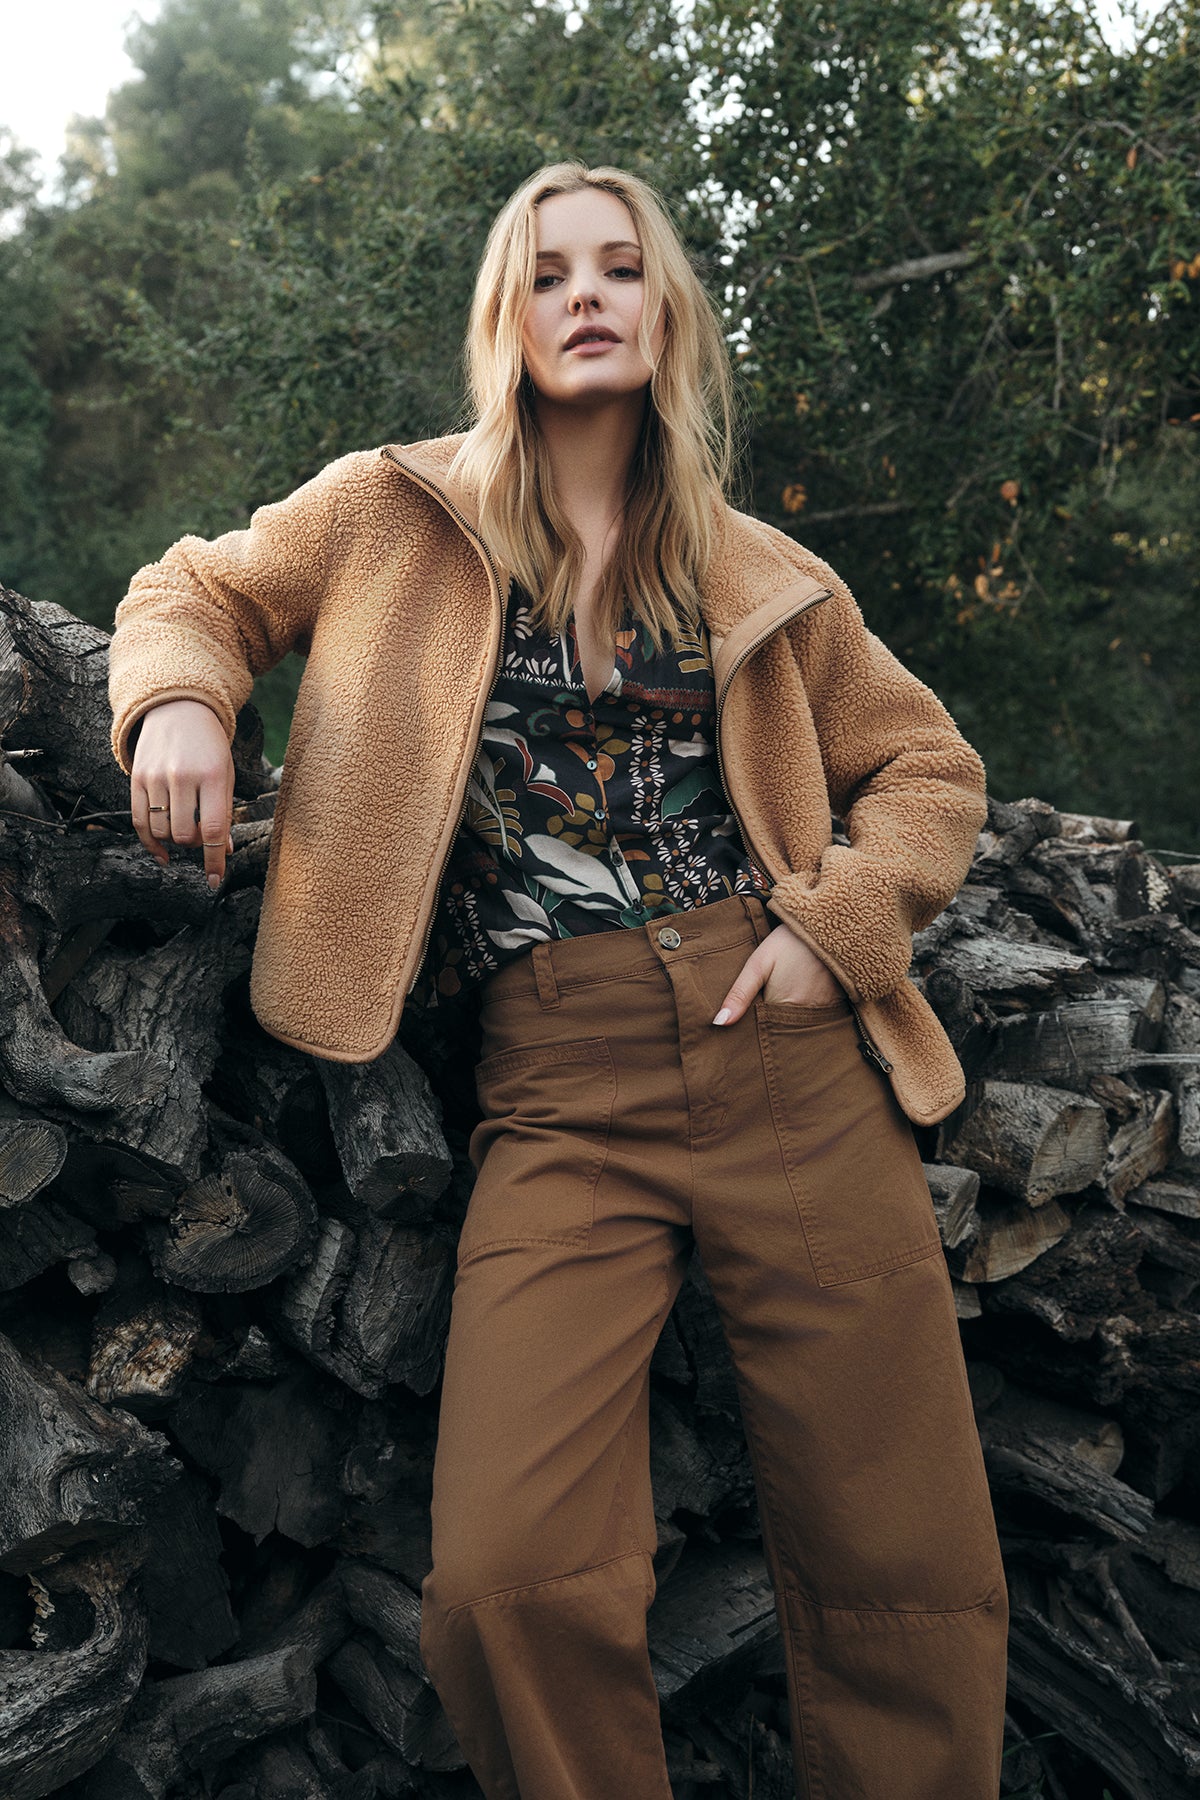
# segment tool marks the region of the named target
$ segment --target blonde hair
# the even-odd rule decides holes
[[[631,469],[621,532],[596,592],[595,621],[603,640],[611,642],[625,604],[644,621],[658,652],[665,636],[679,648],[681,621],[695,631],[701,619],[699,589],[720,532],[734,455],[734,389],[727,351],[715,307],[695,273],[662,198],[646,181],[619,168],[568,161],[544,166],[514,193],[493,222],[478,272],[464,352],[473,420],[451,468],[478,493],[481,535],[533,599],[533,622],[556,634],[565,627],[585,560],[584,548],[555,496],[548,453],[536,423],[533,386],[525,370],[521,332],[536,273],[536,207],[551,195],[598,188],[616,195],[630,211],[642,249],[644,298],[638,338],[640,351],[652,370],[647,406]],[[649,339],[661,305],[666,328],[657,360]]]

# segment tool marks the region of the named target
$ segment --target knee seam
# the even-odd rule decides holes
[[[848,1607],[832,1606],[822,1602],[796,1588],[786,1586],[783,1591],[788,1598],[795,1599],[823,1613],[839,1613],[855,1616],[861,1615],[872,1616],[878,1615],[924,1617],[955,1616],[976,1611],[989,1607],[1000,1597],[1001,1589],[994,1586],[983,1599],[963,1607],[950,1608],[902,1607]],[[788,1626],[792,1631],[799,1628]]]
[[[644,1551],[638,1550],[621,1553],[600,1563],[566,1573],[562,1575],[524,1584],[515,1584],[469,1600],[461,1601],[447,1609],[443,1616],[447,1621],[461,1611],[506,1598],[515,1594],[533,1592],[569,1581],[631,1559],[636,1559],[644,1563],[647,1559]]]

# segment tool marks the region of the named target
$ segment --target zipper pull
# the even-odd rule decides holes
[[[859,1050],[866,1060],[875,1064],[882,1072],[887,1073],[893,1069],[893,1065],[883,1054],[870,1037],[863,1024],[856,1007],[851,1002],[851,1007],[860,1036]]]
[[[885,1073],[890,1072],[894,1065],[885,1058],[871,1040],[863,1038],[859,1044],[859,1048],[865,1059],[874,1063]]]

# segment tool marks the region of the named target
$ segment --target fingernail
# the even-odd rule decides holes
[[[210,888],[215,889],[220,886],[221,876],[214,872],[208,875],[208,881]]]
[[[730,1018],[730,1009],[724,1006],[715,1016],[712,1022],[716,1025],[722,1025]]]

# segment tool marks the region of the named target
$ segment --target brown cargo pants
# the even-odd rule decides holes
[[[884,1073],[863,1057],[849,1003],[814,1008],[759,1000],[731,1027],[710,1023],[734,976],[774,923],[757,897],[737,895],[645,925],[540,944],[493,975],[483,995],[478,1090],[483,1113],[469,1144],[477,1177],[460,1239],[433,1481],[433,1566],[423,1585],[422,1655],[460,1744],[488,1800],[671,1800],[658,1708],[645,1639],[657,1538],[649,1475],[648,1366],[695,1240],[732,1351],[785,1652],[796,1789],[799,1800],[997,1800],[1003,1731],[1008,1595],[944,1256],[915,1138]]]

